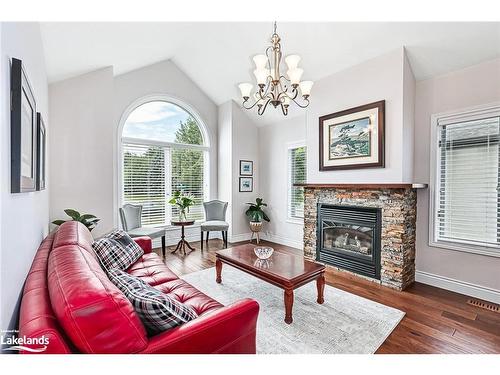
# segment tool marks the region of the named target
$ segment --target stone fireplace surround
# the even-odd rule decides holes
[[[381,280],[375,280],[383,285],[399,290],[403,290],[415,281],[415,244],[416,222],[416,189],[426,185],[410,184],[301,184],[305,189],[304,220],[304,256],[309,259],[316,260],[317,233],[317,203],[324,203],[351,206],[373,207],[382,208],[381,255]]]

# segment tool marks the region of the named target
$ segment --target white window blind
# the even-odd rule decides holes
[[[177,218],[178,214],[177,209],[166,202],[174,190],[178,190],[192,194],[195,199],[195,204],[187,215],[188,219],[199,220],[203,218],[204,180],[205,151],[196,149],[164,147],[159,146],[122,143],[123,161],[123,203],[138,204],[143,206],[142,224],[146,226],[169,225],[172,218]]]
[[[289,185],[288,194],[288,217],[291,219],[300,219],[304,217],[304,188],[295,186],[293,185],[297,183],[306,183],[306,146],[300,147],[290,148],[288,151]]]
[[[439,241],[443,241],[466,245],[492,249],[497,252],[500,248],[499,230],[499,157],[500,117],[495,116],[486,118],[466,121],[446,122],[438,120],[438,164],[436,201],[435,206],[435,238]]]

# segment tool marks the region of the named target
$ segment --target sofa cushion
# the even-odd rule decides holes
[[[139,278],[148,284],[152,286],[176,300],[193,308],[199,316],[212,312],[223,307],[221,303],[206,295],[183,280],[178,278],[164,263],[160,257],[154,252],[149,254],[145,254],[133,265],[126,272]]]
[[[192,308],[164,294],[138,278],[131,275],[119,269],[113,269],[108,272],[110,279],[124,294],[128,298],[147,329],[149,334],[154,335],[183,324],[194,319],[198,316]]]
[[[88,353],[134,353],[142,350],[147,346],[148,341],[145,329],[130,302],[123,294],[109,279],[92,253],[91,247],[88,243],[83,247],[73,242],[68,242],[61,239],[60,243],[69,243],[62,246],[54,247],[50,253],[48,267],[48,289],[52,308],[58,321],[78,351]],[[64,223],[59,230],[64,232],[64,226],[75,226],[75,224],[68,224]],[[73,237],[75,231],[69,231]]]
[[[92,246],[96,253],[104,269],[108,270],[118,268],[122,270],[126,270],[142,256],[144,252],[138,244],[125,232],[121,230],[114,230],[101,238],[93,242]]]

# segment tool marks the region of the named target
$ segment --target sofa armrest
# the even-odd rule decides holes
[[[151,338],[145,350],[140,353],[163,354],[208,354],[212,353],[231,354],[256,354],[256,326],[259,309],[258,303],[251,299],[244,299],[201,316],[183,325],[167,331]]]
[[[141,236],[143,237],[137,237],[133,238],[133,239],[143,250],[145,254],[151,253],[152,251],[152,242],[151,238],[146,236]]]

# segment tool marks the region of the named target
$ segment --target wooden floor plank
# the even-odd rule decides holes
[[[345,272],[328,268],[325,277],[328,285],[404,311],[406,315],[376,353],[385,354],[409,353],[420,354],[443,353],[500,353],[500,314],[467,304],[470,297],[438,288],[418,283],[401,292],[388,288]],[[221,249],[223,245],[222,240],[212,239],[200,252],[200,242],[191,243],[197,250],[186,255],[169,253],[176,247],[169,247],[165,260],[166,264],[178,275],[182,275],[213,267],[215,263],[215,251]],[[302,255],[300,250],[279,244],[269,243],[277,251],[291,254]],[[156,253],[161,254],[161,249],[155,249]]]

